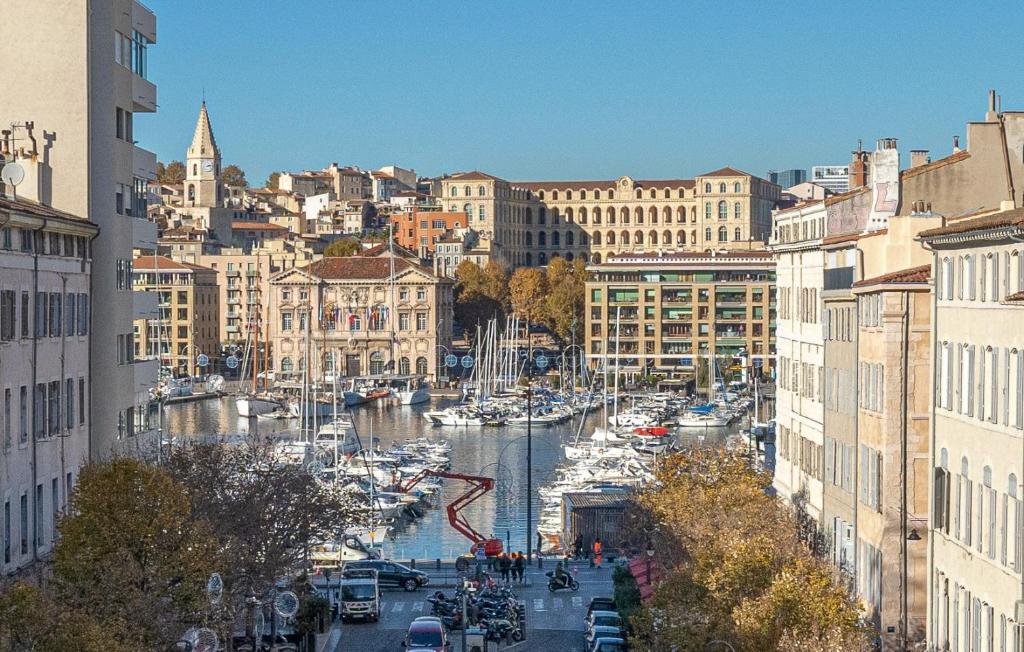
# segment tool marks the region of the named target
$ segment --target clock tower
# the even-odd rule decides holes
[[[188,207],[219,207],[223,205],[221,177],[221,155],[214,138],[205,100],[202,104],[192,142],[187,152],[186,169],[186,178],[184,184],[184,205]]]

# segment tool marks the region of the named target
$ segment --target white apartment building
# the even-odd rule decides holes
[[[125,343],[133,340],[133,319],[155,315],[156,294],[133,292],[131,268],[133,249],[152,250],[156,247],[156,225],[147,220],[147,189],[156,172],[156,154],[137,146],[133,128],[137,115],[156,112],[156,86],[147,79],[149,50],[156,39],[156,18],[152,11],[136,0],[10,0],[4,3],[0,31],[0,57],[16,64],[5,67],[5,92],[0,94],[0,124],[27,121],[34,123],[36,138],[32,142],[15,129],[15,147],[34,147],[52,174],[41,175],[39,202],[64,212],[87,217],[101,229],[92,249],[100,254],[94,261],[90,285],[94,315],[103,319],[90,341],[90,453],[97,458],[115,450],[141,451],[147,448],[137,435],[149,431],[148,391],[156,382],[157,361],[135,361],[125,353]]]
[[[777,213],[771,247],[776,255],[778,317],[776,336],[778,367],[776,391],[777,453],[773,486],[783,498],[794,505],[798,501],[806,513],[819,527],[823,527],[824,417],[824,337],[821,311],[824,282],[825,253],[821,247],[827,220],[825,202],[818,199]]]
[[[921,233],[919,238],[933,253],[933,275],[935,279],[933,388],[934,398],[931,456],[932,484],[932,516],[930,524],[929,649],[961,651],[988,650],[1015,652],[1022,650],[1021,614],[1024,597],[1024,486],[1024,337],[1021,326],[1024,315],[1024,210],[1004,201],[1003,210],[953,222]]]
[[[97,232],[96,226],[85,219],[29,201],[11,199],[9,188],[7,197],[0,196],[0,403],[0,436],[3,462],[0,466],[0,497],[3,501],[1,575],[6,575],[32,564],[51,551],[59,514],[64,510],[81,466],[89,459],[90,410],[87,404],[90,390],[90,280],[92,269],[91,243]]]
[[[841,194],[850,191],[849,173],[850,169],[848,165],[819,165],[811,167],[811,178],[808,180],[813,184],[820,186],[836,194]]]

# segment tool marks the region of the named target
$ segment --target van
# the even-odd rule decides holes
[[[342,622],[348,622],[354,620],[362,620],[372,622],[378,621],[381,613],[381,596],[377,570],[362,568],[347,568],[343,570],[340,586],[340,615]]]

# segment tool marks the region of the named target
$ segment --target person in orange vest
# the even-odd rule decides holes
[[[596,567],[600,569],[602,562],[602,549],[603,545],[599,537],[594,540],[593,546],[594,562]]]

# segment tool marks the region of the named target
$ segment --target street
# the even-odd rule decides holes
[[[606,566],[601,569],[589,569],[586,562],[580,562],[575,575],[580,584],[579,592],[560,591],[552,594],[547,589],[547,579],[544,574],[554,568],[554,562],[546,562],[543,569],[527,568],[527,579],[532,581],[532,586],[515,588],[518,598],[526,603],[527,611],[526,619],[527,635],[526,640],[508,646],[491,642],[489,650],[513,650],[525,652],[583,652],[583,623],[591,597],[612,595],[612,567]],[[378,623],[342,624],[340,641],[331,652],[402,651],[401,642],[411,621],[416,617],[430,615],[430,605],[425,599],[438,589],[430,587],[413,592],[390,590],[384,592],[382,617]],[[456,631],[451,634],[453,652],[460,652],[461,632]],[[453,589],[442,589],[450,596]]]

